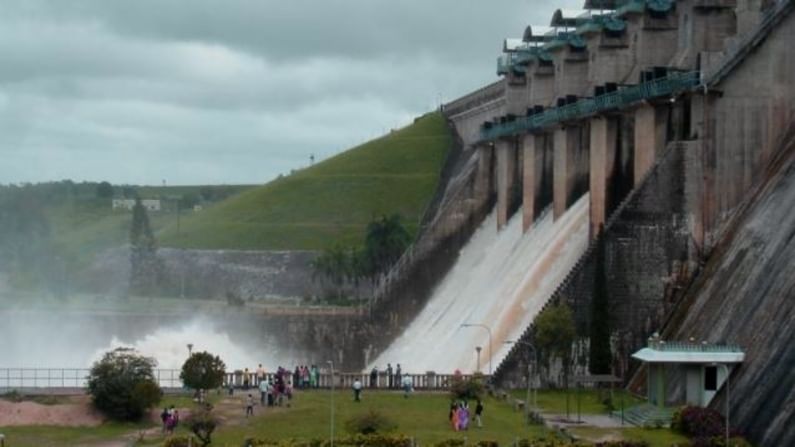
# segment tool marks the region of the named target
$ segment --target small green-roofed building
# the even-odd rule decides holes
[[[745,354],[738,346],[691,342],[666,342],[656,334],[649,338],[648,346],[634,353],[632,357],[647,364],[648,377],[647,388],[649,403],[661,408],[668,406],[685,404],[701,406],[707,406],[726,381],[732,369],[744,361]],[[666,390],[666,378],[673,375],[684,375],[684,387],[680,390]]]

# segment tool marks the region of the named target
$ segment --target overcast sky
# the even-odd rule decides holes
[[[319,160],[406,123],[419,114],[496,79],[494,62],[504,37],[519,37],[526,24],[547,24],[555,7],[579,7],[583,0],[172,0],[0,0],[0,183],[34,182],[53,180],[107,180],[114,183],[161,184],[260,183],[308,164],[310,153]]]

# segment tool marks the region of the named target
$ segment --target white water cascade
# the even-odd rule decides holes
[[[540,311],[552,294],[587,248],[589,228],[589,199],[587,194],[570,207],[564,215],[554,222],[551,211],[540,217],[526,233],[522,234],[522,211],[517,212],[502,230],[497,231],[496,212],[492,212],[462,250],[455,265],[436,288],[426,306],[398,339],[368,366],[383,369],[388,364],[401,364],[403,372],[419,374],[429,371],[452,373],[456,368],[465,373],[477,370],[476,346],[481,346],[480,370],[488,374],[490,358],[494,369],[507,355],[510,348],[504,341],[517,339]],[[493,333],[490,350],[488,331],[481,327],[460,327],[465,323],[487,325]]]
[[[257,350],[246,349],[239,344],[234,342],[226,332],[220,331],[207,321],[196,319],[186,324],[170,327],[162,327],[131,342],[125,342],[114,336],[108,345],[96,351],[92,356],[91,361],[99,360],[105,352],[120,347],[131,347],[143,355],[154,358],[157,362],[157,367],[167,369],[180,369],[188,355],[187,344],[191,344],[194,352],[206,351],[220,356],[229,370],[249,368],[253,370],[259,363],[267,364],[270,369],[275,369],[277,365],[274,359],[281,357],[274,349],[269,349],[265,346]]]

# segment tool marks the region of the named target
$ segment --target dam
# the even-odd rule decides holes
[[[442,168],[438,187],[419,224],[417,238],[389,270],[372,279],[372,294],[345,312],[293,310],[280,315],[249,307],[249,316],[226,308],[211,320],[187,321],[186,314],[148,316],[149,325],[113,315],[92,320],[53,314],[28,325],[6,311],[10,324],[2,325],[0,355],[44,365],[85,367],[99,353],[118,344],[133,345],[171,369],[180,363],[192,343],[199,349],[228,351],[229,368],[250,368],[261,361],[269,368],[307,363],[331,364],[352,375],[400,363],[405,372],[425,377],[480,371],[488,374],[489,385],[499,389],[523,388],[536,381],[549,388],[568,387],[568,374],[609,376],[639,395],[649,392],[649,370],[632,356],[651,340],[690,341],[688,346],[737,345],[746,356],[713,383],[708,406],[723,413],[754,442],[764,445],[795,445],[793,397],[795,360],[795,301],[792,204],[795,173],[795,0],[583,0],[582,10],[556,10],[548,20],[494,36],[496,80],[438,108],[455,140]],[[535,321],[550,305],[570,308],[576,336],[566,355],[542,352]],[[249,255],[216,255],[237,266],[230,282],[276,283],[280,269],[266,279]],[[662,413],[682,404],[688,379],[676,374],[659,375],[669,383],[659,390],[655,404]],[[596,341],[607,342],[608,358],[598,364],[588,356]],[[48,328],[65,324],[64,336],[53,341],[46,338]],[[548,372],[542,380],[531,376],[541,357]],[[307,257],[279,257],[279,265],[295,266]],[[594,335],[600,323],[607,327],[606,340]],[[171,254],[175,264],[182,262],[182,252]]]
[[[792,153],[795,83],[791,43],[795,37],[795,1],[681,1],[671,2],[631,1],[585,2],[583,11],[557,10],[548,24],[533,24],[505,40],[495,68],[500,80],[444,105],[442,109],[458,136],[459,146],[450,165],[455,174],[440,188],[438,204],[406,259],[382,279],[373,313],[363,327],[371,344],[355,343],[345,352],[357,366],[399,363],[409,370],[486,370],[490,359],[494,365],[492,380],[499,386],[523,386],[531,359],[523,347],[502,344],[509,339],[534,344],[533,319],[546,304],[566,304],[572,309],[578,336],[573,349],[587,353],[596,278],[606,276],[612,358],[609,370],[642,393],[645,371],[631,356],[656,332],[683,339],[697,335],[703,342],[738,344],[747,352],[760,351],[730,373],[746,387],[731,391],[731,420],[763,445],[787,445],[795,442],[795,432],[783,424],[758,424],[759,418],[791,419],[793,411],[776,394],[771,383],[791,381],[793,342],[793,289],[787,286],[794,263],[783,260],[777,232],[760,227],[772,210],[753,206],[770,182],[789,182],[792,170],[783,168]],[[738,285],[741,295],[731,299],[736,309],[756,309],[753,325],[764,325],[762,315],[777,315],[775,341],[756,340],[740,312],[720,307],[711,259],[740,278],[757,278],[757,273],[732,262],[748,262],[737,234],[748,235],[771,248],[759,257],[780,260],[769,279],[776,289],[757,288],[755,295]],[[544,278],[553,284],[535,284],[529,279],[550,254],[556,236],[571,243],[571,249]],[[757,395],[752,408],[741,409],[765,370],[777,376],[760,388],[776,409],[766,408]],[[587,213],[587,229],[563,230],[573,213]],[[726,392],[723,380],[711,406],[722,412]],[[581,374],[593,373],[585,355],[572,367]],[[787,209],[783,192],[768,196]],[[787,216],[780,217],[787,235],[792,229]],[[676,402],[677,386],[671,387],[668,401]],[[718,328],[695,322],[720,321]],[[490,335],[472,323],[490,327]]]

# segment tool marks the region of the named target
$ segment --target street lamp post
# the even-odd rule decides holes
[[[479,372],[480,372],[480,355],[482,348],[481,346],[476,346],[475,351],[476,349],[477,355],[477,366],[476,371]]]
[[[192,354],[193,343],[192,345],[192,343],[188,343],[187,346],[189,353],[189,358]]]
[[[530,343],[517,340],[506,340],[505,344],[520,344],[528,347],[532,353],[532,374],[531,371],[531,364],[528,362],[528,384],[526,402],[526,407],[529,407],[529,403],[531,391],[531,387],[532,385],[533,403],[533,407],[534,411],[537,411],[537,391],[534,385],[536,368],[537,353],[535,347]],[[526,412],[527,419],[529,423],[529,408]]]
[[[726,390],[725,421],[725,438],[726,442],[725,445],[729,447],[730,435],[730,374],[730,370],[726,364],[721,363],[716,366],[721,366],[724,368],[726,375]]]
[[[486,329],[488,333],[489,339],[489,350],[488,354],[489,358],[489,376],[491,381],[492,369],[492,332],[490,327],[484,324],[472,323],[463,323],[460,327],[480,327]]]
[[[334,368],[333,361],[330,360],[326,362],[330,365],[331,373],[331,392],[330,425],[330,447],[334,447]]]

